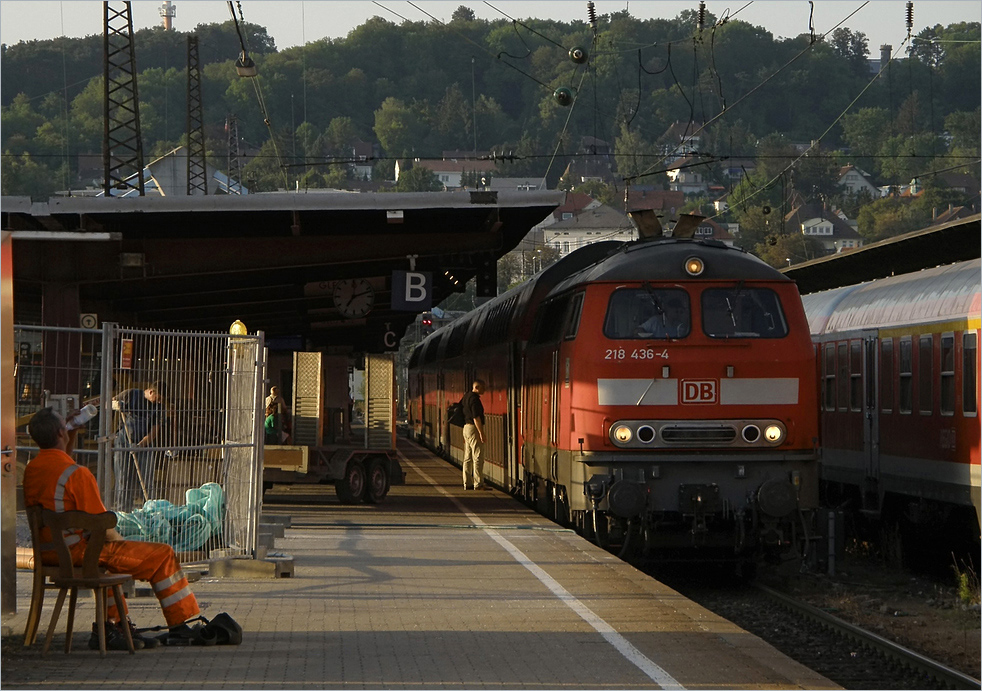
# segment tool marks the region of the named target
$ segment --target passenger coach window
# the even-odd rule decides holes
[[[691,329],[690,306],[689,297],[687,291],[676,289],[658,289],[648,287],[639,289],[618,289],[611,295],[604,324],[604,335],[610,339],[672,339],[688,337]]]
[[[963,405],[962,410],[967,415],[977,415],[977,400],[976,396],[977,386],[977,373],[976,369],[977,351],[977,333],[964,333],[963,338],[963,369],[962,373]]]
[[[824,396],[825,410],[832,411],[836,409],[835,386],[835,345],[831,343],[827,343],[824,348],[823,370],[824,378]]]
[[[893,411],[894,405],[894,377],[893,354],[893,341],[891,339],[881,341],[880,348],[880,361],[879,365],[880,377],[880,403],[882,412],[888,413]]]
[[[777,295],[770,289],[726,288],[728,289],[708,289],[703,292],[701,301],[703,328],[706,335],[715,338],[781,338],[787,335],[788,329]]]
[[[854,342],[850,344],[850,409],[853,411],[861,411],[863,398],[862,377],[862,365],[861,342]]]
[[[849,372],[848,345],[845,343],[837,345],[837,388],[838,410],[843,411],[848,410],[849,381],[850,382]]]
[[[919,338],[919,359],[918,368],[919,390],[918,396],[919,400],[919,412],[927,414],[933,412],[933,338],[930,334]]]
[[[899,413],[912,413],[912,343],[909,336],[900,340],[899,367]]]
[[[954,335],[942,335],[941,342],[940,383],[940,411],[942,415],[953,415],[955,407],[955,384]]]

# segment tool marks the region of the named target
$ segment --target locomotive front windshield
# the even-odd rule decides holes
[[[777,295],[771,289],[734,287],[733,288],[707,289],[702,293],[701,302],[703,329],[707,336],[714,338],[782,338],[788,334],[788,327]]]
[[[637,289],[623,289],[615,291],[611,296],[604,325],[604,334],[608,339],[676,339],[688,336],[691,329],[691,312],[688,292],[677,289],[656,289],[648,286]]]

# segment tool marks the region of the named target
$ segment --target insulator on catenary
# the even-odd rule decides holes
[[[909,36],[913,27],[913,2],[909,0],[906,5],[906,27],[908,31],[908,36]]]
[[[595,32],[596,31],[597,19],[595,8],[594,4],[592,0],[588,0],[587,5],[587,9],[589,21]]]
[[[701,32],[705,24],[706,6],[704,1],[700,1],[699,5],[698,14],[698,27]]]

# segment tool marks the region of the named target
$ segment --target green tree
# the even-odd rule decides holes
[[[435,174],[431,171],[420,166],[415,166],[409,170],[401,173],[393,191],[400,192],[415,192],[438,191],[442,190],[443,186]]]
[[[2,183],[0,187],[4,196],[29,196],[35,201],[42,201],[48,198],[55,192],[62,177],[46,166],[33,159],[29,154],[13,155],[9,151],[5,151],[2,157]]]
[[[755,254],[771,266],[780,269],[789,266],[789,259],[791,265],[799,263],[823,256],[825,252],[823,245],[816,239],[800,233],[789,233],[771,237],[768,241],[757,244],[754,250]]]
[[[414,145],[422,139],[426,127],[425,122],[421,122],[418,110],[411,108],[398,98],[390,97],[383,101],[380,108],[375,111],[375,120],[374,131],[384,149],[392,156],[400,157],[413,155]]]
[[[357,138],[356,129],[352,118],[347,116],[333,118],[330,122],[324,135],[324,142],[327,153],[333,156],[351,156],[351,147]]]
[[[575,187],[573,191],[578,193],[585,194],[603,204],[617,208],[623,208],[623,200],[618,198],[619,196],[616,189],[612,185],[596,180],[589,180]]]

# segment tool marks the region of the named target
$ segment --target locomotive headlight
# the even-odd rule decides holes
[[[626,425],[618,425],[613,429],[612,434],[613,439],[618,443],[625,444],[631,441],[633,434],[631,428]]]
[[[780,443],[784,438],[785,434],[784,429],[780,426],[776,424],[771,424],[766,427],[764,431],[764,436],[767,441],[772,444]]]
[[[685,262],[685,271],[692,276],[698,276],[702,274],[705,268],[703,260],[698,257],[690,257]]]

